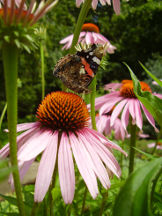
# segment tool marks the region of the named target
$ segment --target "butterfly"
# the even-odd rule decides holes
[[[69,54],[60,59],[57,63],[54,69],[53,74],[61,80],[66,87],[72,90],[77,93],[84,93],[82,92],[88,93],[89,91],[88,87],[92,81],[95,75],[100,64],[101,59],[103,55],[103,50],[104,50],[103,46],[93,44],[90,48],[86,49],[81,49],[74,54]]]

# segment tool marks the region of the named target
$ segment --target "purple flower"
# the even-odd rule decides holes
[[[105,45],[106,43],[107,51],[107,52],[111,54],[115,52],[116,47],[112,45],[108,39],[101,34],[99,32],[99,27],[92,23],[85,23],[82,27],[82,32],[80,34],[78,41],[78,43],[87,44],[87,45],[92,44],[98,44]],[[71,47],[73,38],[73,34],[70,35],[60,41],[60,44],[65,44],[62,49],[69,49]]]
[[[109,5],[111,5],[111,1],[109,0],[92,0],[92,8],[95,10],[97,7],[98,2],[102,3],[100,4],[102,5],[106,5],[106,3]],[[120,0],[112,0],[113,6],[113,8],[116,14],[120,14]],[[80,7],[81,3],[85,2],[83,1],[85,0],[76,0],[76,6],[79,7]]]
[[[140,130],[142,130],[143,124],[143,120],[141,111],[141,107],[146,117],[149,122],[154,128],[157,132],[158,131],[156,127],[155,126],[155,122],[152,115],[149,112],[145,107],[136,97],[133,91],[133,84],[132,80],[123,80],[121,84],[119,85],[115,84],[114,86],[111,86],[111,89],[115,90],[115,86],[120,89],[116,91],[115,91],[110,92],[110,93],[103,96],[99,97],[95,100],[95,107],[97,111],[99,108],[99,114],[102,115],[109,112],[114,106],[116,107],[112,111],[110,123],[111,128],[114,125],[115,121],[120,114],[121,114],[121,122],[125,130],[126,130],[127,126],[129,122],[129,115],[131,115],[132,119],[132,123],[137,125]],[[149,86],[145,83],[144,82],[140,82],[142,90],[151,92],[151,90]],[[109,85],[104,89],[110,89]]]
[[[26,131],[17,137],[19,167],[21,180],[37,156],[42,152],[42,155],[36,179],[34,196],[35,202],[41,202],[43,199],[50,185],[56,164],[56,160],[58,159],[58,169],[61,192],[65,203],[71,203],[73,199],[75,190],[75,177],[73,155],[79,171],[85,182],[92,197],[95,199],[98,193],[97,178],[98,178],[105,189],[110,188],[110,180],[107,172],[107,168],[118,177],[120,176],[121,172],[119,164],[113,155],[110,149],[116,149],[126,154],[118,145],[110,141],[100,133],[92,129],[88,128],[89,114],[85,102],[76,94],[64,92],[54,92],[47,95],[37,109],[37,122],[20,124],[17,127],[17,132]],[[3,158],[9,154],[9,143],[0,150],[0,156]]]
[[[156,149],[162,150],[162,142],[158,142],[157,145],[154,141],[154,143],[151,143],[147,145],[149,149],[150,148],[155,148],[156,145]]]

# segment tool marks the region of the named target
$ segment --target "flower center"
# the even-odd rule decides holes
[[[99,33],[100,31],[97,25],[96,25],[92,23],[85,23],[84,25],[83,23],[82,30],[82,31],[86,31]]]
[[[134,95],[133,81],[131,80],[123,80],[122,83],[122,87],[121,85],[120,92],[121,96],[123,96],[127,98],[136,98],[135,93]],[[147,91],[152,92],[151,89],[147,83],[141,81],[140,83],[142,91]]]
[[[39,106],[37,110],[37,116],[36,116],[39,122],[44,126],[53,130],[74,131],[88,126],[89,114],[85,103],[82,98],[75,94],[71,93],[63,92],[59,91],[57,92],[53,92],[47,95],[40,105]]]

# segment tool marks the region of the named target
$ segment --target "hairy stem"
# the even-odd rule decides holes
[[[91,84],[91,94],[90,98],[91,108],[91,114],[92,128],[95,130],[97,130],[96,126],[95,111],[95,104],[96,90],[96,84],[97,80],[96,82],[96,76],[95,76]]]
[[[80,12],[77,22],[74,32],[74,35],[71,48],[70,51],[70,53],[74,53],[75,51],[75,45],[77,44],[78,40],[81,30],[82,26],[84,23],[86,17],[91,6],[91,4],[92,0],[85,0]]]
[[[40,48],[41,62],[41,74],[42,88],[42,101],[44,99],[45,93],[45,79],[44,70],[45,72],[44,67],[44,49],[43,42],[40,43]]]
[[[130,141],[130,145],[129,160],[129,175],[133,172],[134,168],[135,153],[135,149],[134,148],[136,145],[136,125],[133,125],[131,122],[130,124],[130,136],[131,134]]]
[[[14,167],[18,167],[17,154],[16,132],[17,120],[17,70],[18,54],[18,50],[16,46],[9,44],[3,44],[3,61],[5,77],[5,85],[6,89],[7,105],[8,105],[7,109],[8,125],[9,133],[10,153],[10,157],[11,165]],[[17,198],[17,202],[19,210],[21,216],[24,216],[25,214],[21,188],[19,173],[18,168],[17,168],[13,170],[13,173],[14,185],[15,189]]]

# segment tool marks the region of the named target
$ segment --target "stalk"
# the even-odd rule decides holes
[[[5,77],[5,85],[6,89],[7,105],[8,105],[7,109],[8,125],[9,133],[10,153],[10,158],[11,164],[13,167],[17,167],[17,168],[13,170],[13,173],[14,185],[17,198],[17,202],[19,210],[21,216],[24,216],[25,214],[21,188],[19,173],[18,169],[17,152],[16,134],[17,118],[17,75],[18,51],[17,47],[13,45],[9,44],[3,44],[3,51],[2,49],[3,55],[3,61]]]
[[[85,188],[83,200],[81,212],[80,216],[82,216],[84,212],[85,204],[87,193],[88,191],[86,186]]]
[[[42,89],[42,101],[44,99],[45,93],[45,79],[44,70],[45,72],[44,67],[44,49],[43,42],[40,43],[40,48],[41,62],[41,75]]]
[[[130,124],[130,136],[131,134],[130,141],[130,145],[129,160],[129,175],[133,172],[134,168],[135,153],[135,149],[134,148],[136,145],[136,125],[133,125],[131,122]]]
[[[107,191],[103,193],[102,196],[102,201],[100,209],[99,216],[103,216],[102,215],[104,211],[104,207],[107,201],[108,197],[108,191]]]
[[[95,104],[96,90],[96,84],[97,80],[96,82],[96,76],[95,76],[91,84],[91,93],[90,97],[91,109],[91,114],[92,128],[95,130],[97,130],[96,126],[95,111]]]
[[[70,53],[74,53],[75,51],[75,45],[77,44],[78,40],[81,30],[82,26],[84,23],[86,17],[91,6],[92,0],[85,0],[80,12],[79,15],[76,26],[74,31],[74,35],[71,48],[70,51]]]

